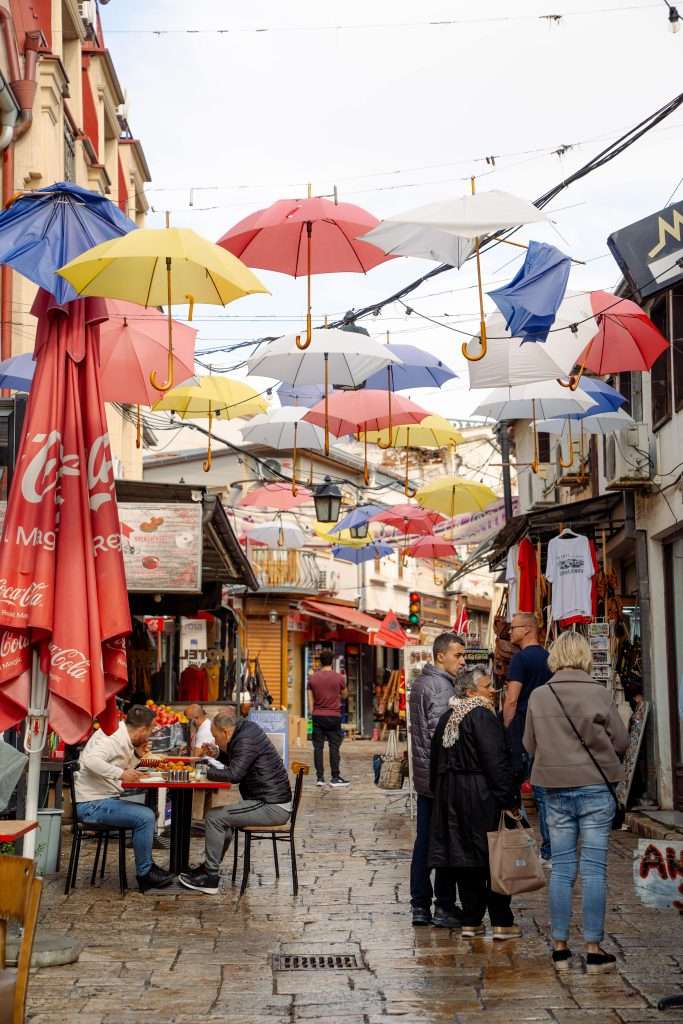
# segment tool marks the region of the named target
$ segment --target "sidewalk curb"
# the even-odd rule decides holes
[[[644,838],[649,838],[657,840],[683,840],[683,831],[674,826],[663,825],[642,812],[627,812],[625,822],[631,832]]]

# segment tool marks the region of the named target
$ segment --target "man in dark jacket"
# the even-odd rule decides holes
[[[215,716],[212,722],[212,734],[217,746],[204,749],[204,753],[219,760],[225,769],[209,768],[208,780],[238,783],[242,801],[208,811],[205,817],[205,862],[178,877],[184,887],[215,896],[219,891],[219,866],[230,844],[235,828],[244,825],[268,826],[285,824],[289,820],[292,809],[292,793],[287,772],[280,756],[262,728],[254,722],[241,718],[237,708],[227,708]]]
[[[461,921],[455,913],[455,888],[450,871],[437,869],[433,889],[428,861],[428,853],[433,796],[430,786],[430,764],[431,742],[440,718],[448,708],[449,699],[453,696],[455,679],[464,668],[465,641],[459,634],[448,632],[437,636],[433,648],[433,664],[426,665],[421,674],[412,684],[410,695],[410,722],[413,784],[417,795],[416,836],[411,865],[411,901],[413,926],[433,924],[438,927],[456,928]],[[436,905],[432,918],[432,900],[435,895]]]

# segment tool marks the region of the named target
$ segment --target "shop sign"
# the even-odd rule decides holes
[[[298,613],[290,613],[287,617],[287,626],[288,632],[307,632],[310,627],[310,621],[308,617]]]
[[[197,503],[119,503],[119,514],[127,585],[130,592],[200,592],[202,582],[202,506]]]
[[[289,765],[289,719],[287,710],[270,710],[253,708],[249,711],[248,718],[258,724],[264,731],[282,759],[285,766]]]
[[[634,879],[636,892],[643,904],[664,909],[675,909],[683,914],[683,841],[640,839],[638,846],[634,853]]]
[[[641,300],[672,287],[683,280],[683,201],[679,202],[617,231],[608,237],[607,244],[633,292]]]

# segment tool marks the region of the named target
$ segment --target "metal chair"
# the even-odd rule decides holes
[[[232,882],[234,886],[237,872],[239,834],[243,833],[245,842],[242,878],[239,899],[243,896],[248,884],[251,864],[251,841],[271,840],[272,844],[276,879],[280,878],[277,842],[289,843],[294,897],[298,894],[298,879],[294,831],[302,794],[304,777],[310,772],[309,766],[295,761],[290,767],[296,777],[292,805],[292,811],[289,821],[283,825],[266,827],[262,826],[246,826],[235,828],[233,838],[233,861]]]
[[[0,1020],[13,1024],[23,1024],[25,1017],[25,1008],[32,951],[42,888],[42,880],[35,877],[35,863],[32,859],[3,855],[0,859]],[[5,968],[7,922],[16,922],[22,929],[16,970]]]
[[[121,896],[125,895],[127,888],[126,855],[126,836],[133,831],[130,827],[113,828],[105,824],[82,822],[78,819],[74,775],[80,768],[79,762],[74,761],[64,764],[64,774],[69,787],[72,806],[72,829],[73,835],[70,856],[65,885],[65,894],[68,895],[75,887],[83,835],[97,836],[97,843],[90,881],[91,886],[95,884],[98,870],[100,879],[104,877],[109,841],[112,834],[118,833],[119,863],[119,879]]]

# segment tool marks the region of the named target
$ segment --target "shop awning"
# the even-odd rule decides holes
[[[308,599],[301,602],[299,607],[302,612],[325,621],[351,628],[367,634],[369,643],[375,646],[383,646],[403,648],[409,640],[393,613],[388,613],[386,617],[382,620],[352,607],[331,602]]]

